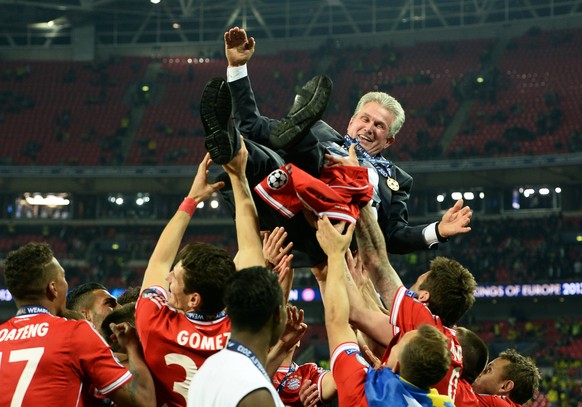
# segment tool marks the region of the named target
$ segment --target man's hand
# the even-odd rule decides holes
[[[365,358],[371,365],[373,369],[379,369],[382,367],[380,359],[374,355],[374,354],[371,350],[368,345],[364,344],[362,346],[362,352],[365,357]]]
[[[369,278],[367,271],[364,269],[362,260],[358,253],[352,254],[351,250],[347,250],[345,255],[346,259],[346,263],[349,271],[356,285],[360,290],[366,285]]]
[[[128,322],[124,322],[119,324],[111,323],[109,326],[112,332],[111,339],[113,343],[117,343],[120,347],[123,352],[127,351],[128,346],[139,346],[139,340],[135,329]]]
[[[278,282],[280,286],[284,287],[287,280],[291,277],[292,280],[292,271],[291,264],[293,259],[293,255],[292,254],[286,255],[282,257],[278,264],[271,270],[278,275]]]
[[[348,149],[349,155],[346,157],[337,157],[330,154],[325,154],[325,158],[329,162],[324,166],[328,167],[343,166],[359,166],[358,159],[355,150],[355,145],[353,142]]]
[[[459,199],[452,208],[446,211],[438,225],[438,232],[444,239],[461,233],[466,233],[472,229],[468,226],[472,216],[472,212],[469,206],[463,206],[463,200]]]
[[[287,237],[287,233],[283,227],[277,227],[272,231],[268,231],[263,234],[263,254],[267,263],[273,268],[279,265],[281,259],[291,251],[293,243],[289,242],[284,248],[283,245]]]
[[[316,235],[318,241],[322,249],[329,258],[333,255],[340,255],[343,257],[345,252],[351,243],[353,233],[355,229],[355,224],[350,224],[345,234],[341,234],[331,223],[328,218],[325,216],[318,221],[318,228]],[[339,222],[340,225],[346,222]]]
[[[294,306],[287,305],[287,323],[283,332],[279,340],[283,343],[286,349],[290,349],[297,344],[306,332],[307,326],[304,322],[304,311]]]
[[[213,193],[224,187],[224,182],[220,182],[209,184],[207,179],[208,173],[208,167],[211,165],[212,161],[209,153],[207,153],[198,167],[198,169],[189,193],[188,192],[188,197],[193,198],[198,203],[202,202],[206,199]]]
[[[230,67],[243,66],[249,61],[253,54],[255,49],[255,41],[253,37],[248,38],[245,30],[238,27],[234,27],[224,34],[225,48],[225,53]]]
[[[278,263],[272,270],[278,275],[278,282],[282,289],[285,297],[286,301],[288,301],[289,295],[292,287],[294,275],[294,271],[291,266],[293,258],[293,254],[287,254],[282,256]]]
[[[303,382],[302,388],[301,386],[299,393],[299,398],[302,403],[304,407],[315,407],[319,400],[319,394],[317,386],[317,383],[313,383],[308,379]]]
[[[247,162],[248,156],[248,152],[242,136],[241,134],[240,139],[241,147],[232,160],[223,166],[224,170],[227,172],[230,177],[235,176],[241,178],[245,177],[245,173]]]

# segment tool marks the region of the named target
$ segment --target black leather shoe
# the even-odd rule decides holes
[[[287,149],[291,147],[301,140],[307,134],[309,130],[321,117],[327,106],[333,86],[331,79],[324,75],[320,75],[313,78],[304,85],[296,96],[294,103],[290,111],[285,118],[272,129],[270,135],[270,141],[276,149]]]
[[[240,136],[234,125],[234,120],[231,116],[232,104],[230,91],[225,80],[221,78],[215,78],[207,83],[203,92],[200,104],[200,113],[202,122],[206,133],[205,146],[214,163],[221,165],[228,164],[240,148]]]

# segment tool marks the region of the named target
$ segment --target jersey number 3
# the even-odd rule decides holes
[[[187,400],[188,389],[192,378],[198,369],[197,365],[192,359],[187,356],[181,354],[173,353],[165,355],[165,361],[168,366],[173,364],[181,366],[186,372],[186,377],[184,381],[180,382],[174,382],[173,387],[173,391],[183,396],[185,401]]]

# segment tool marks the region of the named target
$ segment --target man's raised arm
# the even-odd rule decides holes
[[[235,220],[238,248],[238,252],[235,261],[236,266],[239,270],[243,268],[254,266],[265,266],[265,261],[263,255],[257,211],[253,200],[247,178],[245,172],[248,154],[245,144],[241,137],[241,148],[229,163],[223,166],[229,177],[231,182],[235,204]]]
[[[331,355],[339,344],[346,342],[356,342],[356,336],[349,324],[350,305],[345,280],[348,273],[345,258],[345,253],[350,244],[354,229],[354,224],[350,225],[345,234],[341,234],[333,227],[328,218],[325,216],[318,221],[317,239],[328,258],[327,262],[328,268],[326,277],[325,290],[323,294],[325,321],[330,352]]]
[[[356,235],[359,253],[366,269],[367,269],[376,289],[387,307],[391,307],[393,299],[399,287],[403,285],[402,281],[390,263],[387,254],[385,239],[374,215],[371,206],[368,205],[361,210],[356,229]]]
[[[207,199],[210,195],[224,186],[224,182],[220,182],[209,184],[207,180],[208,168],[211,163],[210,155],[206,154],[199,166],[191,188],[189,192],[175,214],[168,223],[164,229],[149,260],[144,276],[141,289],[143,289],[153,286],[160,286],[167,290],[169,285],[165,278],[170,271],[180,246],[184,234],[198,203]]]

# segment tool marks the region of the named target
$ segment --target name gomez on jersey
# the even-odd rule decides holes
[[[214,316],[205,316],[194,313],[183,313],[170,306],[167,301],[168,295],[162,287],[152,287],[143,291],[136,305],[136,326],[144,351],[145,360],[152,373],[156,387],[156,394],[159,405],[166,404],[170,407],[186,406],[188,389],[192,378],[208,357],[226,347],[228,341],[230,337],[230,320],[224,311]]]

